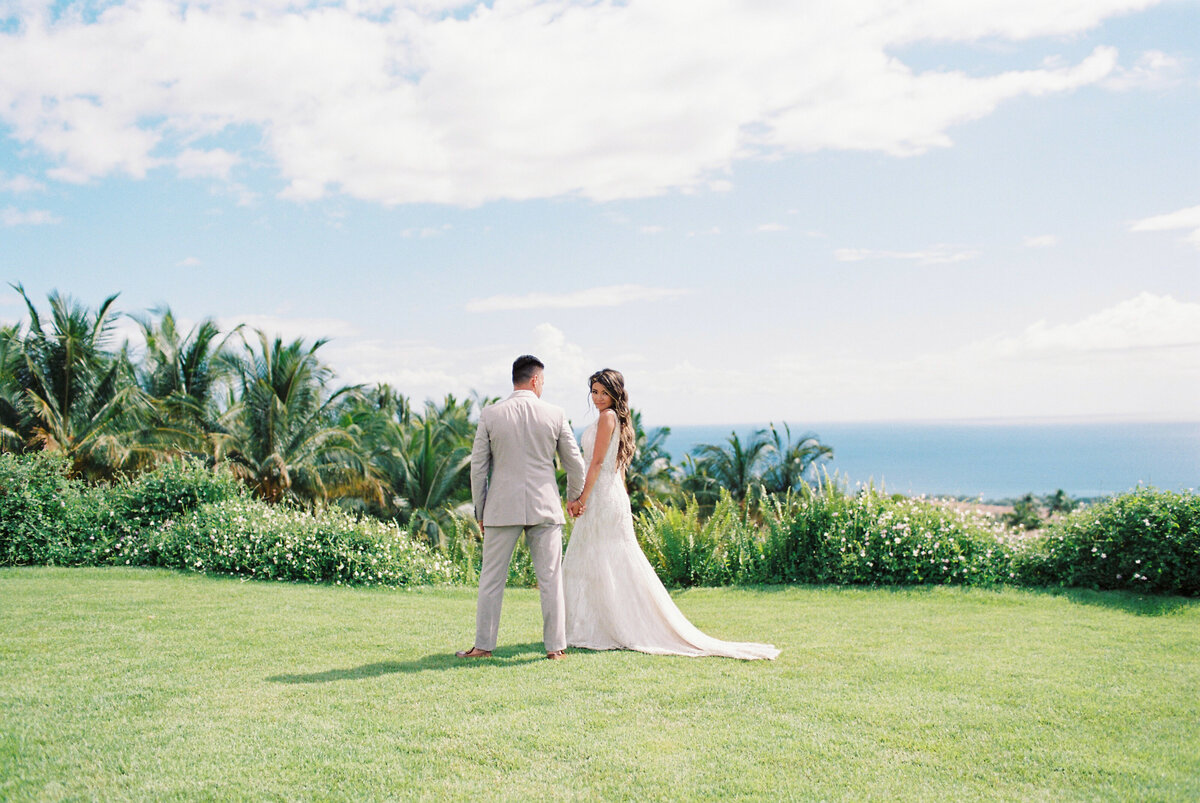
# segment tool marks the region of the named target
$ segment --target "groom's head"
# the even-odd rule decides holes
[[[533,390],[540,398],[544,380],[543,371],[545,366],[539,359],[531,355],[523,355],[514,360],[512,371],[513,389],[524,389]]]

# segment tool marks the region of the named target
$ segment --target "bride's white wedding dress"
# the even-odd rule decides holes
[[[562,565],[568,645],[595,650],[628,649],[647,653],[692,656],[721,656],[742,659],[773,659],[781,652],[770,644],[728,642],[709,637],[692,625],[678,609],[639,546],[635,536],[629,498],[621,475],[615,470],[620,427],[615,427],[600,472],[588,499],[586,511],[575,521]],[[581,443],[585,464],[590,464],[597,428],[594,423],[582,434]]]

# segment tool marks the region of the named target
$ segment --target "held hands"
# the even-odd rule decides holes
[[[574,500],[569,501],[567,505],[567,513],[574,518],[579,517],[587,509],[581,497]]]

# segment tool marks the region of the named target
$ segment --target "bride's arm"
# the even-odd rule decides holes
[[[584,488],[579,498],[580,503],[586,506],[587,499],[599,475],[611,437],[616,425],[616,414],[611,410],[606,410],[601,413],[598,423],[593,451],[584,484]]]

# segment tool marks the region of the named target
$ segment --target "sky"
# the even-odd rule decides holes
[[[345,384],[385,382],[414,399],[507,394],[512,359],[531,352],[547,363],[545,398],[588,420],[586,377],[603,366],[623,371],[632,402],[649,425],[918,420],[1200,420],[1200,37],[1198,0],[630,0],[360,1],[60,2],[0,0],[0,322],[24,320],[18,283],[41,310],[55,289],[93,307],[118,292],[117,309],[136,316],[167,306],[189,326],[211,316],[229,329],[241,322],[287,340],[328,338],[319,352]],[[137,348],[136,323],[123,317],[113,336]]]

